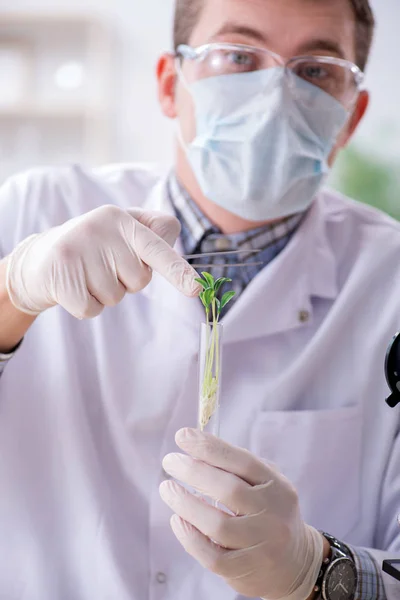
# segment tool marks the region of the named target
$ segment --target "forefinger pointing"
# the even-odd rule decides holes
[[[184,294],[190,297],[198,295],[202,287],[194,280],[199,275],[189,264],[186,260],[181,257],[168,243],[149,229],[136,220],[136,234],[135,239],[136,245],[136,249],[142,261],[153,270],[161,275]]]

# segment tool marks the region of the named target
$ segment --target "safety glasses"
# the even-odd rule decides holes
[[[185,45],[181,45],[177,48],[176,55],[182,70],[184,68],[186,82],[190,84],[198,80],[224,75],[249,73],[277,67],[283,67],[294,95],[298,95],[300,101],[309,102],[308,93],[303,97],[296,80],[300,78],[333,97],[347,110],[351,108],[357,98],[364,80],[364,73],[352,62],[339,58],[327,56],[297,56],[286,60],[279,55],[267,49],[239,44],[211,43],[195,48]]]

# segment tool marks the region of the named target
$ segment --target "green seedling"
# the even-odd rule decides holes
[[[217,409],[217,403],[220,373],[219,334],[218,329],[218,325],[222,310],[232,299],[235,295],[235,291],[229,291],[223,294],[221,298],[217,297],[223,285],[233,280],[226,278],[214,279],[210,273],[203,272],[201,277],[195,280],[202,285],[203,290],[199,295],[205,309],[207,329],[206,338],[206,351],[204,373],[200,391],[200,408],[199,415],[200,427],[202,432]]]

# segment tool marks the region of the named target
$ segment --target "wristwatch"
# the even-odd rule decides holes
[[[358,575],[354,560],[347,546],[330,535],[323,532],[321,532],[330,544],[331,550],[330,556],[323,563],[314,589],[317,599],[328,600],[354,600],[358,581]]]

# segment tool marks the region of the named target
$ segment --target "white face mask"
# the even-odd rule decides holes
[[[194,101],[196,122],[196,137],[189,145],[180,137],[190,164],[204,195],[219,206],[247,220],[260,221],[276,219],[305,210],[309,207],[329,171],[327,161],[339,133],[350,115],[340,103],[323,91],[293,74],[288,79],[284,68],[277,67],[249,73],[224,75],[199,80],[189,86],[184,82]]]

